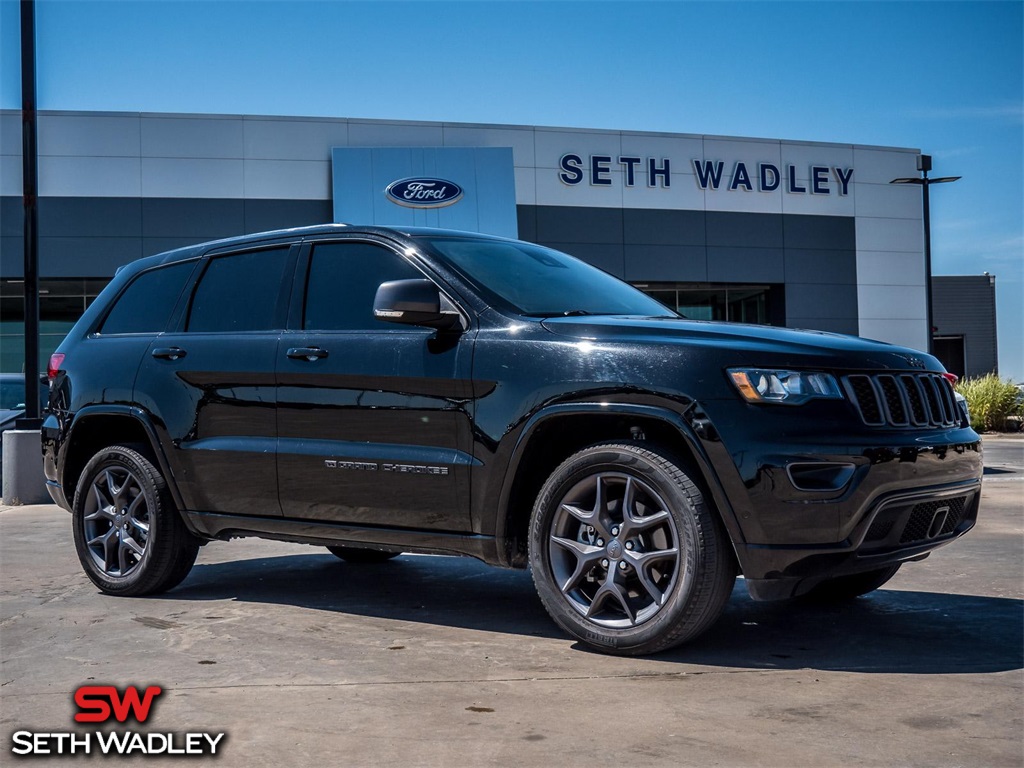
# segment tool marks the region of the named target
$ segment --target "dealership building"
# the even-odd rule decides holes
[[[246,233],[334,221],[455,228],[523,238],[566,251],[632,283],[688,317],[781,325],[854,334],[922,349],[928,345],[921,187],[890,184],[894,178],[916,176],[918,150],[769,139],[542,127],[287,117],[42,111],[38,117],[41,322],[43,361],[119,266],[142,256],[197,242]],[[21,114],[4,110],[0,114],[0,371],[21,371],[23,357]],[[395,189],[437,196],[433,207],[411,207]]]

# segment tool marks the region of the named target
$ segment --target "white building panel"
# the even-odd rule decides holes
[[[810,169],[814,166],[826,166],[830,168],[838,167],[846,169],[854,166],[853,145],[824,144],[820,143],[799,143],[783,141],[781,145],[781,162],[783,166],[794,166],[796,170],[796,178],[801,182],[810,180]],[[852,181],[858,180],[856,172]]]
[[[853,163],[856,169],[854,180],[866,183],[888,184],[892,179],[899,177],[916,177],[920,175],[916,168],[916,160],[918,153],[914,150],[882,149],[859,147],[854,146]]]
[[[515,167],[514,172],[516,200],[516,205],[536,205],[536,181],[537,171],[533,168],[527,168]]]
[[[636,186],[624,188],[622,192],[623,206],[627,208],[639,208],[669,210],[704,210],[706,193],[696,184],[694,175],[672,172],[671,177],[671,185],[667,188],[662,187],[660,177],[657,181],[657,186],[651,188],[647,183],[646,171],[641,178],[638,170]],[[546,170],[542,173],[554,172]]]
[[[357,147],[436,147],[443,146],[443,129],[440,123],[397,123],[378,121],[368,121],[350,120],[349,125],[349,133],[348,146]]]
[[[672,173],[693,173],[691,159],[703,157],[703,139],[698,136],[678,136],[621,132],[621,151],[623,155],[646,158],[653,157],[658,159],[671,158],[673,164]]]
[[[443,129],[443,145],[450,147],[511,147],[513,151],[513,161],[516,168],[533,168],[535,164],[534,130],[530,128],[509,128],[501,127],[493,128],[473,126],[444,124]]]
[[[768,213],[779,214],[783,212],[783,194],[778,190],[771,192],[761,192],[757,190],[755,180],[755,191],[749,191],[744,188],[733,190],[721,189],[715,190],[709,189],[703,193],[706,202],[705,209],[709,211],[738,211],[748,213]],[[694,182],[694,186],[699,190],[699,185]]]
[[[86,157],[42,156],[39,160],[39,196],[68,197],[140,197],[140,159],[121,157]]]
[[[783,213],[792,214],[846,216],[854,216],[855,202],[853,190],[850,194],[843,196],[838,194],[839,185],[834,176],[830,176],[830,194],[793,193],[784,191],[778,193],[781,200]]]
[[[265,160],[300,160],[329,162],[332,147],[349,145],[348,120],[298,120],[246,118],[243,123],[244,137],[244,155],[246,159]]]
[[[922,320],[926,319],[925,285],[914,286],[906,285],[866,285],[862,283],[858,285],[858,314],[861,319],[871,318],[878,319],[911,319]]]
[[[143,157],[165,158],[242,158],[244,149],[243,134],[243,117],[211,117],[207,118],[142,116],[141,121],[141,147]]]
[[[274,199],[331,200],[331,163],[326,161],[262,160],[248,160],[244,160],[244,197],[249,198]]]
[[[2,154],[0,158],[0,196],[22,197],[23,193],[22,160],[20,155]]]
[[[723,138],[704,138],[702,158],[709,161],[723,161],[725,164],[723,172],[723,180],[732,178],[735,163],[744,162],[753,179],[759,163],[771,163],[780,167],[781,159],[780,143],[776,140],[743,140]],[[690,160],[699,156],[694,155]]]
[[[19,112],[5,112],[0,113],[0,155],[20,155],[22,149],[21,116]]]
[[[535,133],[536,163],[538,169],[545,168],[559,169],[560,159],[567,153],[574,153],[582,158],[585,166],[589,168],[590,155],[611,156],[613,164],[617,165],[617,158],[622,155],[620,133],[608,131],[571,131],[536,128]],[[581,187],[589,182],[589,170],[586,177]]]
[[[900,218],[922,220],[923,215],[922,202],[922,189],[919,185],[903,184],[874,184],[861,182],[854,184],[855,209],[856,215],[864,217],[893,218]]]
[[[923,226],[921,219],[898,219],[858,217],[856,221],[856,238],[858,251],[895,251],[923,253]]]
[[[218,198],[240,198],[244,197],[243,163],[241,159],[181,159],[143,157],[141,172],[141,195],[147,197]]]
[[[859,322],[859,335],[865,338],[882,341],[918,350],[925,350],[927,346],[926,320],[861,318]]]
[[[40,155],[63,156],[98,156],[139,157],[141,151],[140,120],[137,115],[112,115],[40,114],[38,121],[38,147]]]
[[[862,285],[925,286],[925,267],[922,255],[916,253],[902,252],[858,251],[857,258],[857,281]]]

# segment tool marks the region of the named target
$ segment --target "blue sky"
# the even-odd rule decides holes
[[[730,135],[914,147],[934,156],[935,175],[962,175],[961,182],[933,188],[933,261],[935,274],[996,274],[1001,374],[1024,381],[1024,183],[1024,2],[707,2],[256,2],[74,1],[38,0],[39,106],[44,109],[270,114],[509,123]],[[0,107],[19,107],[18,2],[0,0]]]

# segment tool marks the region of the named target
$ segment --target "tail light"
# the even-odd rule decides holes
[[[51,383],[56,377],[65,358],[65,353],[53,353],[50,357],[48,365],[47,374],[48,379]]]
[[[945,372],[941,375],[949,382],[951,386],[955,386],[958,381],[959,377],[955,374],[949,372]]]

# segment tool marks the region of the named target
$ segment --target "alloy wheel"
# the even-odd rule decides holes
[[[84,530],[86,547],[94,563],[109,576],[124,577],[136,569],[144,556],[149,543],[151,523],[150,510],[142,486],[133,473],[122,467],[108,467],[96,474],[88,491],[84,511]]]
[[[685,570],[675,523],[662,497],[648,484],[630,475],[616,472],[599,472],[590,475],[574,485],[560,501],[551,521],[548,545],[552,574],[563,596],[577,612],[591,622],[607,628],[630,628],[648,621],[662,609]]]

